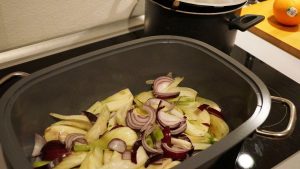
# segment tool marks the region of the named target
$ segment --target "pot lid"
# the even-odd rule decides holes
[[[220,7],[236,5],[241,4],[246,2],[248,0],[176,0],[174,1],[182,2],[188,4],[202,6],[211,6]]]

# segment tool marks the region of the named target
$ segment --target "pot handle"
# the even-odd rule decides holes
[[[263,136],[274,138],[286,138],[284,137],[291,135],[295,127],[296,123],[297,115],[295,105],[289,100],[285,98],[273,96],[271,96],[271,99],[275,101],[283,103],[287,105],[289,109],[289,113],[290,115],[288,124],[285,130],[277,132],[264,130],[256,129],[256,133]]]
[[[230,29],[237,29],[241,31],[245,31],[251,27],[259,23],[265,19],[266,18],[262,15],[247,14],[242,16],[234,18],[230,21],[229,26]]]
[[[7,81],[8,80],[16,76],[23,77],[30,75],[29,73],[17,71],[18,72],[13,72],[8,74],[0,79],[0,85],[1,85]]]

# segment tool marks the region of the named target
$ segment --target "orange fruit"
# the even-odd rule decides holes
[[[282,24],[291,26],[295,25],[300,24],[300,0],[275,0],[273,4],[273,13],[275,18],[278,22]]]

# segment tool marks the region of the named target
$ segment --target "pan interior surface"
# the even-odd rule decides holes
[[[205,46],[191,44],[185,41],[176,40],[155,39],[151,39],[147,41],[143,40],[117,46],[87,54],[63,63],[55,65],[35,73],[14,85],[6,94],[1,102],[8,102],[1,111],[1,117],[6,117],[5,121],[1,127],[11,128],[11,133],[10,130],[1,133],[1,138],[5,137],[10,139],[5,141],[1,139],[3,143],[8,161],[12,164],[13,168],[18,168],[21,166],[27,168],[31,167],[29,162],[34,143],[34,133],[43,134],[44,129],[55,121],[49,116],[49,112],[53,112],[63,114],[78,114],[83,110],[85,110],[95,102],[103,99],[125,88],[129,88],[134,95],[151,88],[151,86],[145,84],[145,81],[172,72],[174,76],[182,76],[185,78],[181,85],[182,86],[190,87],[198,91],[200,96],[210,99],[214,101],[221,106],[226,121],[232,131],[236,129],[251,118],[261,100],[258,94],[260,90],[255,84],[251,82],[251,78],[240,72],[224,58],[216,54]],[[222,154],[220,150],[215,156]],[[258,126],[252,125],[253,129]],[[20,152],[15,155],[14,152]],[[13,147],[6,147],[9,145]],[[23,163],[27,160],[26,164]]]

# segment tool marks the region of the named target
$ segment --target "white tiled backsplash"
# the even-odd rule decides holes
[[[128,18],[135,15],[143,14],[144,0],[0,0],[0,52],[19,47],[35,43],[68,34],[80,31],[89,28],[109,23]]]

